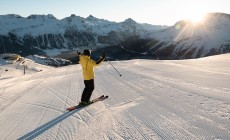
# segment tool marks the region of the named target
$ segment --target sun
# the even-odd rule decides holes
[[[183,8],[187,10],[184,11],[184,15],[186,15],[187,19],[194,23],[201,23],[203,22],[205,18],[204,18],[206,14],[207,14],[209,10],[208,11],[209,7],[208,8],[207,3],[203,0],[193,0],[195,1],[186,2],[188,3],[186,7]]]
[[[190,14],[188,18],[188,20],[194,23],[202,23],[204,21],[205,13],[203,12],[194,12]]]
[[[181,3],[178,9],[177,10],[181,12],[179,14],[184,17],[185,20],[188,20],[192,22],[193,23],[202,23],[204,20],[205,15],[210,11],[210,9],[207,3],[209,1],[207,0],[191,0],[193,1],[189,0],[186,1],[182,0],[177,0],[181,2]]]

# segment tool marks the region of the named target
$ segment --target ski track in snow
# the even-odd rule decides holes
[[[106,62],[96,69],[95,88],[92,98],[95,98],[103,94],[110,95],[108,99],[80,109],[69,112],[65,110],[68,107],[78,104],[84,87],[80,65],[75,65],[47,70],[29,75],[9,78],[0,80],[0,135],[1,139],[52,139],[81,140],[110,139],[123,140],[130,139],[139,140],[143,139],[148,140],[192,139],[219,139],[226,140],[230,139],[230,87],[226,82],[230,83],[230,66],[227,62],[220,66],[220,62],[229,60],[230,54],[201,59],[180,61],[162,61],[136,60],[116,62],[112,62],[122,74],[120,78],[114,69]]]

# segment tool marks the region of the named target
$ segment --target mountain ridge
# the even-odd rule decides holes
[[[56,19],[53,15],[31,15],[26,18],[20,16],[15,14],[9,14],[11,15],[0,16],[0,24],[2,28],[0,30],[0,53],[18,53],[23,56],[34,54],[39,54],[48,55],[50,54],[46,54],[45,50],[58,49],[65,49],[74,50],[87,47],[96,49],[98,47],[110,45],[118,43],[132,36],[140,36],[144,34],[150,30],[155,30],[165,27],[161,26],[157,26],[146,24],[140,24],[131,19],[128,19],[123,22],[118,23],[96,18],[91,15],[86,18],[79,17],[73,14],[69,17],[64,18],[60,20]]]
[[[90,15],[85,18],[73,14],[69,17],[64,18],[60,20],[56,18],[51,14],[45,15],[31,15],[25,18],[15,14],[0,16],[0,24],[3,28],[0,29],[0,53],[18,53],[23,56],[34,54],[46,55],[49,56],[50,50],[59,49],[61,54],[63,53],[63,49],[73,53],[76,50],[81,50],[86,48],[101,51],[101,49],[111,52],[111,58],[118,59],[148,58],[153,59],[180,59],[197,58],[217,54],[226,53],[230,52],[230,15],[223,13],[210,13],[206,15],[205,21],[202,23],[195,24],[190,21],[184,20],[178,21],[172,26],[163,26],[138,23],[129,17],[124,22],[112,22],[104,19],[100,19]],[[114,54],[113,52],[117,52],[119,54]]]

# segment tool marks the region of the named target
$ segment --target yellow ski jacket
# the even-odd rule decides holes
[[[99,65],[103,62],[105,58],[103,58],[103,57],[96,62],[94,60],[90,59],[90,56],[86,55],[81,55],[80,53],[79,58],[79,63],[80,63],[82,67],[84,80],[89,80],[94,79],[94,66],[98,66]]]

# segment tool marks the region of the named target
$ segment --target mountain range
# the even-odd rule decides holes
[[[87,48],[95,51],[94,56],[98,57],[102,51],[106,51],[109,59],[131,59],[135,58],[166,59],[182,59],[195,58],[218,54],[226,53],[230,52],[230,15],[223,13],[211,13],[206,15],[203,22],[198,23],[194,23],[190,21],[183,20],[176,23],[172,26],[164,26],[138,23],[129,18],[122,22],[114,22],[103,19],[99,19],[91,15],[86,18],[74,15],[59,20],[52,15],[31,15],[27,17],[23,17],[14,14],[4,15],[0,15],[0,53],[17,53],[23,56],[36,54],[50,56],[57,56],[66,58],[74,61],[76,54],[76,50],[82,50]]]

